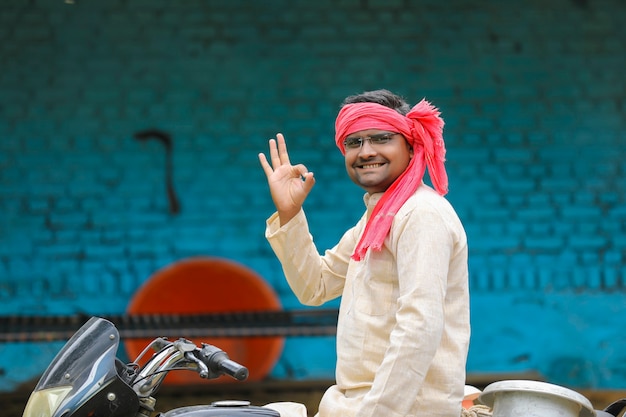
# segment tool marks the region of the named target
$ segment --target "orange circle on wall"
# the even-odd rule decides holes
[[[127,310],[128,315],[157,314],[174,314],[178,315],[238,312],[275,311],[282,309],[279,299],[271,287],[258,275],[247,267],[225,259],[205,257],[197,257],[176,262],[156,272],[134,295]],[[226,352],[231,359],[247,367],[249,371],[248,381],[260,381],[272,370],[279,358],[284,346],[284,337],[231,337],[209,338],[187,337],[199,346],[202,342],[214,345]],[[163,384],[194,384],[210,382],[235,382],[233,378],[223,376],[214,380],[204,380],[194,372],[187,371],[169,372]],[[133,361],[153,339],[128,339],[124,344],[128,355]]]

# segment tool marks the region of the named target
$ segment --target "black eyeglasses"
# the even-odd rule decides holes
[[[368,136],[360,137],[347,137],[344,141],[344,147],[351,150],[360,149],[365,141],[369,141],[370,145],[375,146],[384,145],[390,142],[394,136],[398,135],[398,133],[387,132]]]

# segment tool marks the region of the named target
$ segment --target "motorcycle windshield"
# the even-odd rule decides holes
[[[92,317],[74,334],[53,360],[38,382],[35,391],[49,390],[59,387],[72,387],[64,398],[58,409],[71,410],[78,408],[92,397],[112,380],[117,378],[117,372],[115,362],[119,341],[119,333],[112,323],[102,318]]]

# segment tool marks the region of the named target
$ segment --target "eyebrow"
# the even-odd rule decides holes
[[[392,132],[382,132],[384,133],[380,133],[369,135],[357,135],[359,136],[353,135],[349,135],[344,139],[359,139],[363,137],[371,138],[372,137],[381,137],[391,135],[395,135],[398,133]]]

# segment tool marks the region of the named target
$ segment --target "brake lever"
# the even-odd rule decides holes
[[[208,379],[215,378],[220,375],[212,375],[212,373],[205,363],[203,361],[196,357],[195,352],[186,352],[184,358],[190,362],[195,363],[198,369],[196,370],[201,378]]]
[[[181,338],[173,342],[168,342],[164,339],[159,338],[153,342],[153,346],[159,351],[139,370],[132,384],[135,391],[141,395],[149,395],[157,390],[163,380],[169,371],[179,367],[183,367],[187,369],[197,371],[200,373],[205,372],[206,366],[198,363],[199,361],[193,355],[194,350],[198,349],[194,343],[188,340]]]

